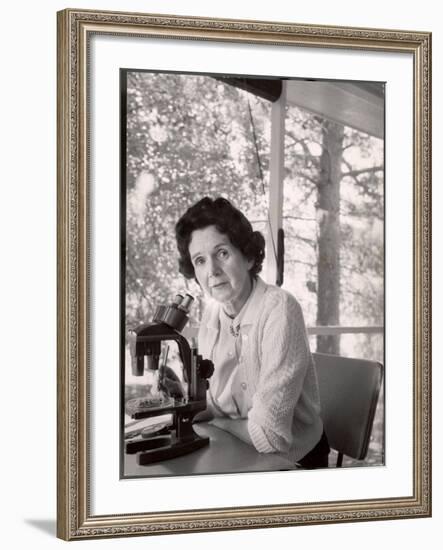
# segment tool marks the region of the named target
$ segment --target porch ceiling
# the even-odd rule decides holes
[[[296,105],[316,114],[376,137],[383,139],[384,135],[384,83],[380,82],[358,81],[339,81],[284,79],[276,77],[265,78],[253,77],[239,77],[216,77],[217,79],[225,82],[271,101],[275,101],[279,98],[282,88],[282,82],[286,81],[286,100],[288,104]]]

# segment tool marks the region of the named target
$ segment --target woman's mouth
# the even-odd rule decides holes
[[[219,289],[228,283],[224,282],[220,282],[222,283],[218,283],[212,286],[211,289]]]

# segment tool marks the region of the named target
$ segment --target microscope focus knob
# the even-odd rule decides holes
[[[201,377],[202,378],[207,379],[211,377],[214,371],[214,366],[212,361],[207,359],[201,359],[199,365],[199,373]]]

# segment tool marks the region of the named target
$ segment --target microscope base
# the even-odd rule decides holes
[[[187,454],[204,447],[209,444],[209,438],[196,435],[191,438],[182,439],[173,441],[169,438],[164,437],[154,438],[143,441],[143,449],[138,450],[137,463],[140,465],[147,465]]]

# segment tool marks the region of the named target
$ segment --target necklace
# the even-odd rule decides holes
[[[231,334],[234,338],[237,338],[239,334],[240,330],[240,325],[234,326],[234,320],[236,316],[236,314],[232,315],[228,313],[223,309],[224,314],[228,317],[231,321],[229,328],[229,330]]]
[[[233,320],[236,316],[236,314],[229,314],[223,307],[223,311],[226,316],[230,319]]]
[[[234,326],[234,324],[232,321],[229,328],[231,335],[235,338],[237,338],[240,332],[240,325]]]

